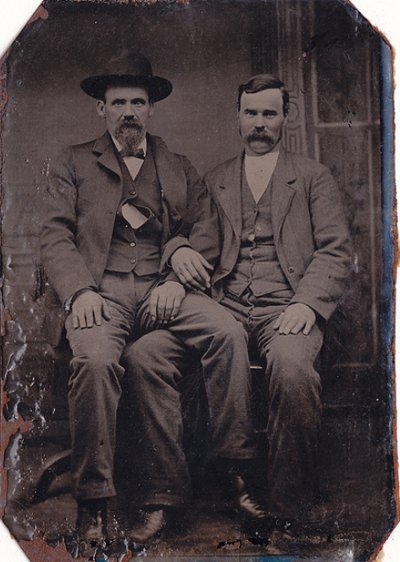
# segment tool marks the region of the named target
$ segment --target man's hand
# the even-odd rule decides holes
[[[294,303],[296,304],[289,305],[285,311],[281,313],[274,325],[274,329],[279,330],[279,333],[286,335],[290,333],[292,334],[296,334],[302,331],[304,335],[308,335],[316,321],[316,314],[309,306],[301,303]]]
[[[180,247],[172,255],[171,260],[171,266],[181,282],[181,283],[194,289],[203,290],[210,288],[210,276],[209,272],[213,270],[212,266],[201,254],[189,247]]]
[[[174,319],[179,310],[186,293],[184,288],[180,283],[173,281],[168,281],[163,284],[153,289],[150,295],[148,309],[145,314],[145,328],[150,329],[156,326],[161,327],[169,323],[169,321]]]
[[[80,328],[90,328],[95,324],[99,326],[102,322],[102,319],[109,320],[111,317],[107,303],[99,294],[91,290],[87,290],[78,296],[73,303],[72,308],[72,316],[73,326],[75,329]]]

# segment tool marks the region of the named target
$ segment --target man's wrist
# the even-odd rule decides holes
[[[67,314],[71,313],[73,303],[74,303],[77,298],[82,294],[88,291],[95,291],[95,289],[91,287],[87,287],[80,289],[77,291],[64,302],[64,309]]]

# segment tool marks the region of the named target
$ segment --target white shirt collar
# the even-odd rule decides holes
[[[273,166],[276,164],[279,155],[279,151],[270,152],[265,154],[261,156],[253,156],[245,154],[246,165],[256,168],[261,168]]]

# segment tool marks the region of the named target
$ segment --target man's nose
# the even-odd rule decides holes
[[[256,118],[255,125],[255,129],[259,132],[263,131],[265,127],[265,125],[263,115],[259,114],[258,114]]]
[[[127,116],[137,118],[136,110],[135,106],[130,104],[126,104],[124,108],[124,116]]]

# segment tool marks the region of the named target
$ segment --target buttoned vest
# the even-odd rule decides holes
[[[275,296],[280,299],[289,297],[293,294],[281,267],[276,252],[273,235],[271,211],[271,193],[273,177],[258,203],[256,203],[249,186],[243,169],[241,186],[242,224],[241,241],[239,255],[235,267],[225,283],[225,289],[238,297],[253,295],[256,297]]]
[[[149,146],[145,160],[134,181],[122,157],[118,156],[122,174],[123,192],[114,227],[111,245],[106,268],[108,271],[125,272],[134,271],[135,275],[140,276],[156,275],[159,269],[161,253],[162,219],[161,189],[157,175],[153,156]],[[121,213],[121,206],[127,202],[133,203],[148,219],[140,229],[134,230],[124,218]]]

